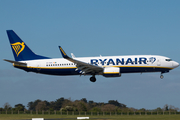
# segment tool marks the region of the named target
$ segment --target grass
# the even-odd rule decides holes
[[[90,120],[92,119],[99,120],[180,120],[180,115],[121,115],[123,116],[119,115],[115,116],[116,115],[112,116],[107,115],[105,116],[91,116],[85,115],[87,116],[83,115],[79,116],[75,115],[44,115],[28,114],[0,114],[0,120],[28,120],[26,119],[31,120],[33,118],[43,118],[48,119],[67,118],[64,120],[68,120],[77,119],[77,117],[90,117]]]

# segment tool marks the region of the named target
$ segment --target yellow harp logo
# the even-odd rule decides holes
[[[12,44],[11,45],[15,52],[17,56],[17,58],[19,54],[23,51],[25,47],[24,42],[20,43],[21,42],[17,42]]]

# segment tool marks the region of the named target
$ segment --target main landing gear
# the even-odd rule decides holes
[[[160,77],[162,79],[165,77],[161,74]]]
[[[96,82],[96,79],[94,74],[91,78],[90,76],[90,81],[92,82]]]

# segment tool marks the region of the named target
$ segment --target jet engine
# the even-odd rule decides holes
[[[121,76],[120,69],[119,67],[105,67],[103,72],[103,76],[106,77],[120,77]]]

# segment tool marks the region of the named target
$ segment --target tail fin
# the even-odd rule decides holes
[[[18,61],[32,60],[41,59],[49,59],[48,57],[44,57],[44,56],[37,55],[25,44],[13,30],[7,30],[7,33],[11,46],[14,56],[15,60]]]

